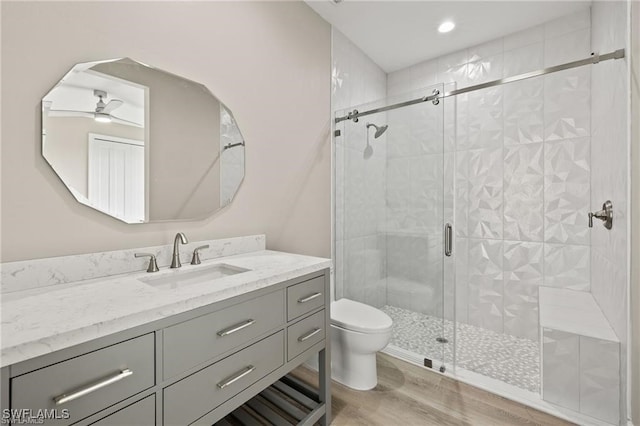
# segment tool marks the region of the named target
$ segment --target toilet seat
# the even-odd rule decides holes
[[[392,327],[392,319],[385,313],[375,308],[365,304],[344,298],[331,303],[331,323],[336,326],[348,330],[372,334],[389,332]]]

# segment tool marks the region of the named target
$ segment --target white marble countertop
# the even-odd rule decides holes
[[[177,270],[163,269],[156,273],[139,272],[119,275],[4,294],[2,298],[2,325],[0,365],[6,366],[151,322],[275,284],[283,281],[330,267],[332,262],[328,259],[264,250],[205,261],[196,266],[188,264]],[[250,270],[245,272],[220,278],[211,283],[195,284],[176,289],[158,289],[139,281],[138,278],[153,278],[205,268],[217,264],[224,264]]]

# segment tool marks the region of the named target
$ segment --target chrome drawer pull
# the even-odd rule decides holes
[[[228,378],[223,382],[217,384],[217,388],[223,389],[246,376],[252,372],[257,368],[252,365],[250,365],[246,367],[246,368],[232,376]]]
[[[322,293],[318,292],[305,297],[300,299],[298,299],[298,303],[305,303],[314,299],[322,295]]]
[[[254,324],[256,320],[252,319],[249,319],[244,322],[239,324],[234,325],[226,329],[222,330],[217,333],[218,336],[223,337],[231,334],[241,330]]]
[[[104,387],[119,381],[133,374],[132,370],[128,369],[124,369],[118,373],[80,389],[70,394],[64,394],[53,398],[56,405],[60,405],[71,401],[93,392]]]
[[[300,342],[303,342],[307,340],[312,337],[318,333],[323,329],[320,328],[314,328],[313,330],[298,338],[299,343]]]

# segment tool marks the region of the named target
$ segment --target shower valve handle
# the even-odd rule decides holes
[[[588,215],[589,220],[588,224],[590,228],[593,228],[593,219],[594,217],[603,221],[604,222],[603,226],[607,229],[612,229],[613,213],[613,208],[612,203],[609,199],[602,205],[602,210],[594,212],[589,212]]]

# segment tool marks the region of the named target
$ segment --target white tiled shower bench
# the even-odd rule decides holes
[[[540,324],[542,348],[542,363],[541,380],[542,396],[545,401],[573,410],[610,424],[619,424],[620,402],[620,342],[591,293],[550,287],[540,287],[539,301]]]

